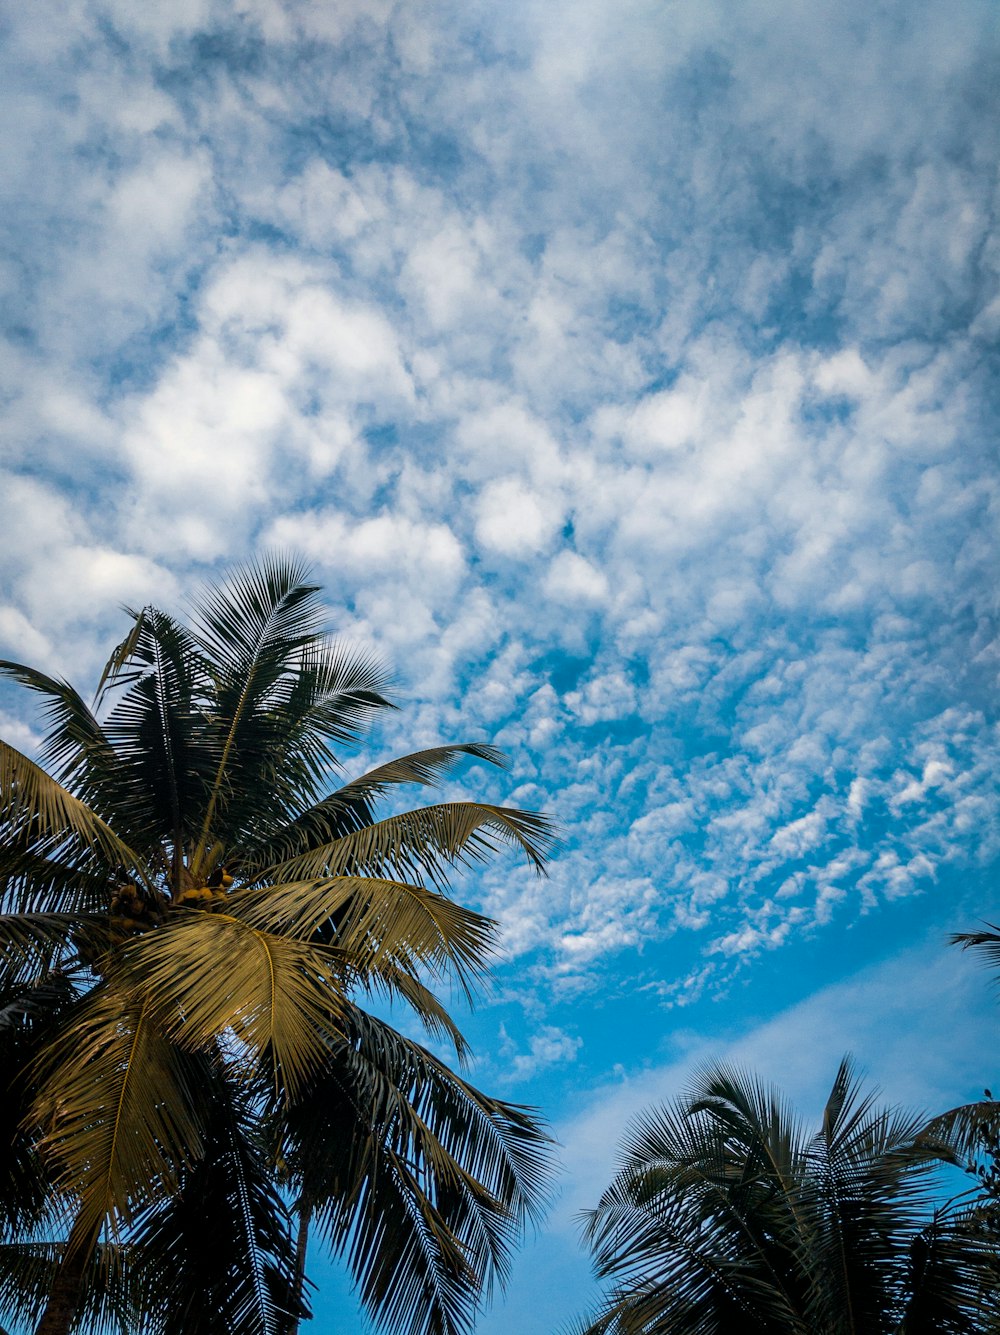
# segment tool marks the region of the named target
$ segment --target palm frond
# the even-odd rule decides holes
[[[182,1171],[179,1191],[161,1207],[148,1213],[130,1239],[131,1262],[148,1307],[156,1313],[156,1335],[279,1335],[289,1314],[295,1310],[296,1269],[287,1207],[273,1184],[273,1161],[262,1139],[258,1113],[245,1088],[225,1078],[224,1062],[215,1054],[204,1054],[198,1082],[205,1154]]]
[[[381,681],[381,668],[368,658],[335,643],[318,643],[296,651],[292,663],[281,659],[269,665],[259,664],[260,696],[243,708],[237,727],[228,736],[226,779],[214,820],[215,833],[230,846],[251,849],[266,841],[313,803],[339,765],[333,744],[356,741],[372,710],[389,704],[376,688]],[[266,807],[258,800],[261,791],[269,793]]]
[[[138,611],[126,606],[124,610],[132,618],[132,625],[126,635],[113,650],[102,671],[95,691],[94,708],[99,709],[110,690],[132,682],[142,675],[148,662],[140,652],[140,646],[148,631],[147,618],[156,610],[147,607]]]
[[[471,1050],[466,1040],[444,1005],[427,986],[407,970],[396,967],[383,958],[377,971],[364,979],[364,992],[369,996],[382,996],[392,1003],[401,1002],[406,1005],[421,1024],[426,1034],[431,1038],[449,1043],[453,1049],[460,1066],[466,1066],[471,1056]]]
[[[127,1335],[137,1329],[140,1302],[124,1250],[115,1244],[103,1244],[97,1248],[84,1269],[79,1308],[73,1327],[74,1331],[84,1331],[89,1335]],[[65,1244],[40,1241],[18,1241],[0,1245],[0,1316],[21,1328],[38,1325],[65,1254]]]
[[[547,1189],[551,1143],[532,1111],[489,1098],[450,1071],[428,1051],[356,1009],[349,1016],[343,1043],[331,1047],[327,1066],[285,1115],[287,1165],[303,1201],[317,1214],[329,1245],[346,1255],[366,1306],[382,1328],[410,1335],[452,1335],[467,1330],[483,1296],[505,1276],[511,1248],[525,1220],[537,1216]]]
[[[449,884],[449,874],[459,865],[485,864],[503,845],[520,848],[536,871],[542,871],[555,838],[550,821],[538,813],[468,801],[429,806],[391,816],[356,830],[261,872],[260,880],[296,880],[335,875],[417,876],[440,888]]]
[[[5,846],[0,857],[0,913],[41,912],[71,912],[85,914],[107,910],[117,878],[110,878],[106,859],[95,850],[81,850],[67,859],[67,840],[54,836],[37,839],[31,821],[21,821],[13,832],[8,825]]]
[[[1000,1126],[1000,1100],[984,1099],[975,1103],[957,1106],[926,1121],[915,1139],[917,1146],[926,1146],[931,1154],[949,1162],[964,1162],[974,1156],[980,1147],[984,1133],[996,1133]]]
[[[265,557],[236,568],[224,585],[207,591],[195,608],[195,635],[212,668],[214,680],[213,712],[220,755],[208,796],[198,848],[204,849],[215,826],[217,809],[226,802],[226,796],[276,773],[275,763],[276,728],[291,718],[298,729],[302,724],[301,691],[308,693],[317,670],[326,681],[318,696],[326,700],[325,713],[315,719],[311,734],[336,727],[353,735],[357,721],[369,711],[387,703],[378,692],[379,669],[357,657],[322,652],[322,610],[316,596],[319,587],[306,582],[306,571],[297,563],[277,557]],[[290,694],[299,707],[285,709]]]
[[[44,715],[49,725],[42,754],[43,763],[54,768],[55,777],[65,784],[72,783],[76,794],[93,805],[100,786],[99,778],[106,778],[113,766],[114,757],[101,725],[77,691],[67,682],[55,679],[29,666],[3,660],[0,664],[0,671],[42,697]]]
[[[255,880],[263,878],[265,868],[278,865],[320,846],[328,844],[374,822],[376,800],[397,785],[412,783],[434,787],[465,757],[472,757],[503,768],[508,764],[503,752],[489,745],[472,743],[444,746],[424,750],[392,760],[355,779],[298,813],[293,819],[269,834],[244,854],[243,867],[245,874]]]
[[[936,1210],[927,1224],[911,1240],[906,1259],[907,1267],[903,1287],[908,1296],[901,1328],[904,1335],[967,1335],[971,1332],[996,1332],[1000,1318],[1000,1299],[998,1295],[1000,1264],[994,1237],[980,1234],[966,1218],[948,1209]]]
[[[691,1090],[676,1103],[651,1109],[630,1123],[623,1146],[623,1166],[595,1209],[585,1215],[585,1235],[593,1251],[598,1273],[615,1281],[602,1318],[610,1331],[675,1329],[687,1335],[702,1335],[734,1329],[763,1332],[772,1328],[805,1331],[796,1315],[799,1283],[790,1261],[797,1248],[795,1214],[783,1192],[781,1165],[795,1136],[791,1127],[777,1128],[770,1123],[776,1107],[766,1087],[730,1067],[704,1072]],[[753,1125],[769,1129],[770,1147],[753,1148]]]
[[[345,876],[326,880],[295,882],[236,893],[229,898],[229,911],[247,925],[301,941],[316,940],[335,946],[360,978],[379,970],[383,963],[412,972],[427,968],[439,975],[449,972],[470,995],[477,979],[481,978],[493,951],[496,927],[493,921],[436,892],[418,885],[381,878]]]
[[[953,934],[949,939],[950,944],[958,944],[963,950],[970,949],[975,950],[980,963],[993,970],[1000,970],[1000,926],[986,922],[987,929],[969,933]]]
[[[84,915],[59,913],[0,914],[0,988],[5,989],[14,983],[30,984],[49,976],[60,961],[75,958],[77,952],[74,937],[85,933],[92,925],[99,932],[106,922],[96,918],[91,923]]]
[[[848,1059],[838,1069],[819,1132],[810,1138],[779,1093],[749,1074],[725,1066],[701,1073],[693,1089],[674,1103],[651,1110],[633,1123],[626,1138],[624,1164],[595,1210],[586,1214],[586,1233],[600,1272],[615,1284],[588,1335],[647,1335],[669,1330],[672,1335],[727,1335],[733,1331],[770,1335],[774,1332],[877,1331],[909,1335],[976,1330],[975,1313],[989,1289],[982,1237],[975,1236],[973,1211],[943,1206],[933,1171],[941,1162],[953,1162],[964,1132],[957,1111],[923,1129],[921,1117],[877,1106],[875,1093],[864,1091]]]
[[[145,882],[147,874],[143,858],[135,852],[85,803],[71,793],[36,764],[7,743],[0,739],[0,828],[9,833],[17,844],[18,832],[28,825],[36,843],[63,847],[63,858],[69,862],[74,853],[93,852],[110,868],[123,868]]]
[[[150,1014],[167,1039],[191,1051],[204,1050],[227,1032],[233,1036],[251,1067],[267,1066],[276,1085],[293,1097],[322,1056],[327,1041],[336,1035],[344,1002],[341,981],[330,952],[290,936],[278,936],[231,915],[176,909],[171,921],[122,947],[120,965],[123,980],[149,999]]]
[[[218,745],[204,718],[204,701],[211,688],[209,670],[191,634],[176,619],[149,607],[137,618],[136,634],[125,641],[120,671],[111,677],[109,685],[128,684],[108,714],[103,727],[115,753],[115,772],[109,786],[109,799],[119,821],[147,845],[170,845],[176,850],[195,834],[218,757]]]
[[[92,992],[57,1038],[39,1055],[33,1078],[37,1088],[29,1123],[40,1132],[39,1148],[58,1193],[74,1213],[74,1238],[87,1239],[106,1226],[113,1236],[156,1201],[177,1191],[181,1166],[202,1154],[195,1090],[191,1088],[189,1062],[154,1020],[151,999],[106,983]]]
[[[42,1048],[53,1039],[72,1012],[78,996],[69,979],[56,975],[31,985],[4,986],[0,992],[0,1238],[24,1239],[44,1220],[48,1207],[50,1181],[30,1132],[24,1124],[34,1092],[27,1074]]]

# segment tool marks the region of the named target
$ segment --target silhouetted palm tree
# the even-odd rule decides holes
[[[818,1132],[808,1134],[781,1095],[749,1075],[725,1066],[703,1075],[682,1099],[641,1116],[626,1135],[623,1167],[586,1222],[599,1273],[616,1281],[599,1317],[586,1327],[590,1335],[886,1335],[966,1335],[982,1329],[995,1265],[991,1250],[967,1225],[966,1208],[943,1203],[937,1169],[956,1156],[943,1131],[930,1135],[922,1118],[876,1108],[872,1094],[863,1094],[846,1060],[839,1069]]]

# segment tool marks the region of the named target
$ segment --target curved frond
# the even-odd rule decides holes
[[[181,1166],[202,1153],[197,1107],[197,1091],[191,1088],[189,1063],[155,1021],[149,997],[141,998],[108,984],[97,987],[56,1040],[42,1052],[37,1063],[38,1088],[30,1116],[40,1133],[39,1148],[59,1194],[74,1213],[74,1237],[92,1237],[104,1226],[116,1234],[152,1204],[177,1190]]]
[[[1000,970],[1000,926],[986,922],[986,930],[969,933],[953,934],[949,939],[951,944],[961,945],[962,949],[975,949],[980,963],[993,970]]]
[[[314,939],[335,946],[356,977],[378,972],[384,963],[411,972],[426,968],[439,974],[451,973],[468,992],[484,972],[494,948],[496,926],[493,921],[432,890],[408,883],[380,878],[344,876],[327,880],[298,882],[236,893],[230,897],[229,910],[245,923],[262,930],[305,941]]]
[[[595,1209],[585,1215],[585,1235],[593,1251],[598,1273],[616,1281],[604,1312],[605,1329],[617,1332],[674,1329],[687,1335],[714,1335],[732,1328],[762,1334],[775,1322],[776,1328],[807,1335],[798,1310],[798,1283],[791,1260],[798,1247],[794,1204],[782,1189],[782,1168],[795,1137],[788,1127],[772,1126],[770,1148],[753,1146],[752,1125],[768,1126],[773,1109],[768,1090],[729,1067],[704,1073],[690,1093],[673,1104],[654,1108],[632,1121],[623,1145],[623,1166]]]
[[[551,822],[538,813],[470,801],[460,801],[420,808],[380,820],[263,871],[260,880],[302,880],[314,877],[345,875],[390,877],[417,876],[440,888],[448,884],[449,874],[456,866],[486,863],[504,845],[520,849],[537,872],[542,871],[554,838]]]
[[[467,756],[504,768],[509,764],[503,752],[487,744],[469,743],[430,748],[394,759],[353,780],[309,807],[255,848],[245,862],[245,871],[256,879],[263,877],[263,868],[277,865],[374,823],[376,800],[397,785],[413,783],[433,788]]]
[[[75,935],[91,925],[83,915],[59,913],[0,914],[0,988],[5,989],[15,982],[32,983],[49,975],[58,963],[76,956]],[[103,924],[97,919],[94,924],[99,930]]]
[[[975,1103],[957,1106],[926,1121],[916,1138],[916,1143],[927,1147],[930,1153],[949,1162],[963,1162],[974,1156],[982,1145],[984,1135],[996,1134],[1000,1129],[1000,1100],[985,1099]]]
[[[288,1167],[302,1200],[318,1218],[332,1250],[344,1252],[369,1311],[387,1330],[414,1335],[453,1335],[468,1329],[483,1296],[506,1275],[510,1252],[522,1226],[539,1211],[549,1182],[551,1141],[531,1110],[489,1098],[442,1065],[431,1053],[364,1013],[352,1010],[344,1042],[331,1048],[328,1064],[284,1118]]]
[[[337,1036],[344,1002],[341,982],[330,952],[290,936],[278,936],[231,915],[176,909],[174,920],[121,948],[121,977],[149,1000],[150,1014],[169,1040],[193,1051],[203,1050],[227,1032],[234,1035],[251,1068],[266,1064],[279,1087],[293,1096],[322,1057],[329,1038]]]
[[[96,850],[82,851],[68,861],[64,860],[65,840],[61,846],[55,837],[39,841],[34,838],[31,822],[24,822],[6,843],[0,858],[0,912],[11,913],[38,912],[71,912],[83,914],[106,911],[117,879],[110,878],[106,859]]]
[[[100,778],[106,778],[113,765],[113,753],[101,726],[83,699],[68,682],[55,679],[29,666],[4,660],[0,664],[0,671],[44,698],[43,711],[49,726],[42,755],[43,763],[54,765],[56,776],[65,784],[72,780],[77,794],[93,805]]]
[[[20,832],[27,827],[36,846],[61,847],[64,861],[70,862],[82,852],[94,852],[110,869],[122,867],[146,882],[147,876],[144,860],[135,852],[84,802],[77,798],[36,764],[0,739],[0,829],[17,844]]]

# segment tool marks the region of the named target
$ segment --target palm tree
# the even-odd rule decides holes
[[[4,662],[2,670],[42,698],[48,729],[40,765],[0,740],[0,1056],[14,1076],[0,1114],[6,1154],[0,1172],[0,1299],[47,1335],[102,1322],[161,1335],[276,1335],[293,1330],[306,1310],[305,1248],[311,1222],[332,1249],[345,1254],[367,1308],[389,1330],[414,1335],[459,1335],[505,1265],[512,1237],[541,1201],[549,1141],[532,1111],[488,1097],[363,1007],[373,997],[404,1006],[463,1060],[465,1043],[434,988],[447,980],[471,997],[488,969],[496,926],[447,895],[451,873],[514,845],[539,872],[552,842],[551,825],[540,814],[458,800],[378,817],[377,805],[402,784],[436,785],[465,756],[498,765],[502,754],[480,743],[444,746],[402,757],[328,792],[339,745],[355,743],[387,701],[379,668],[325,636],[317,588],[293,561],[271,557],[243,567],[198,599],[187,624],[153,607],[132,614],[131,630],[109,659],[92,710],[71,686],[24,665]]]
[[[876,1108],[873,1094],[863,1094],[847,1060],[838,1071],[817,1132],[809,1134],[778,1092],[725,1065],[702,1075],[682,1099],[643,1114],[626,1135],[622,1168],[585,1224],[600,1274],[616,1282],[598,1317],[586,1329],[590,1335],[957,1335],[983,1330],[994,1261],[990,1247],[967,1224],[967,1209],[943,1201],[937,1170],[956,1157],[943,1135],[930,1135],[922,1118]]]

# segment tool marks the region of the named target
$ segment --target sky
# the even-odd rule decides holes
[[[632,1113],[680,1092],[695,1067],[720,1058],[749,1063],[815,1113],[846,1050],[892,1100],[938,1112],[996,1082],[996,1000],[986,975],[946,940],[999,914],[998,543],[1000,21],[995,0],[743,0],[463,0],[172,0],[35,0],[0,19],[3,211],[0,653],[92,686],[130,604],[177,606],[202,581],[262,549],[299,553],[324,587],[334,632],[377,653],[394,670],[399,710],[347,769],[442,741],[495,741],[511,758],[508,774],[470,765],[449,790],[550,812],[564,838],[544,880],[508,858],[455,888],[502,924],[502,951],[492,991],[463,1022],[476,1050],[473,1079],[489,1092],[543,1108],[562,1146],[553,1206],[476,1331],[547,1335],[594,1299],[577,1219],[614,1172],[614,1147]],[[366,1331],[344,1279],[317,1257],[316,1327]],[[39,726],[25,699],[4,688],[0,732],[30,752]]]

